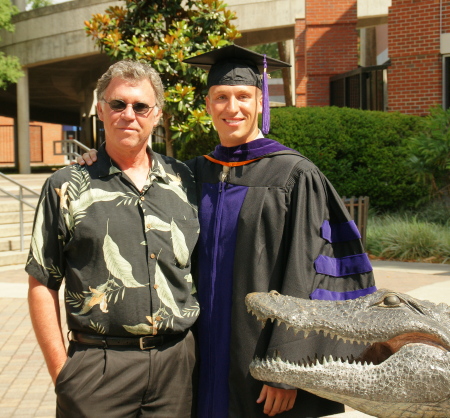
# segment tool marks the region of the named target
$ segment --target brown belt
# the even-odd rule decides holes
[[[104,336],[96,334],[81,333],[76,331],[71,331],[71,336],[70,340],[76,342],[83,344],[99,346],[106,348],[113,346],[128,346],[137,347],[143,350],[153,349],[166,343],[181,340],[186,336],[187,332],[172,334],[166,334],[153,336],[133,337],[118,337]]]

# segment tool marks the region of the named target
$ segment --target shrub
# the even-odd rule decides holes
[[[413,171],[417,179],[430,189],[430,198],[437,197],[446,198],[450,198],[450,108],[445,111],[442,107],[438,106],[430,109],[430,114],[424,119],[424,129],[412,137],[409,143]]]
[[[450,225],[444,226],[424,221],[420,221],[417,217],[405,214],[401,215],[389,215],[372,217],[368,223],[366,248],[368,252],[376,256],[388,259],[393,259],[403,261],[430,261],[446,263],[450,263]]]
[[[329,179],[341,195],[352,196],[366,195],[370,197],[371,205],[383,210],[404,207],[414,207],[419,199],[426,195],[428,190],[414,181],[407,145],[408,138],[422,129],[423,120],[419,117],[397,113],[391,113],[332,107],[315,107],[313,108],[282,108],[272,109],[271,129],[269,137],[277,140],[287,146],[297,150],[314,162]]]
[[[199,137],[192,138],[182,143],[176,151],[176,158],[182,161],[185,161],[193,158],[197,156],[207,154],[214,150],[215,146],[220,143],[218,135],[216,131],[212,129],[209,133],[206,133]]]
[[[447,203],[444,199],[439,199],[427,203],[421,206],[416,210],[406,212],[411,217],[416,217],[420,221],[432,223],[439,225],[446,226],[450,227],[450,202]]]

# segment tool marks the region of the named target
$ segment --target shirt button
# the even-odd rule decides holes
[[[153,224],[146,224],[146,228],[149,229],[151,229],[152,225]]]
[[[141,201],[144,201],[145,199],[144,195],[143,197],[142,195],[140,198]]]
[[[152,287],[154,287],[154,289],[158,289],[159,286],[156,284]]]
[[[155,257],[156,259],[156,256],[153,252],[150,256],[150,258],[154,259]]]

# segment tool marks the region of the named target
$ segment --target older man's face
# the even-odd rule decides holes
[[[135,103],[143,103],[147,104],[151,107],[156,104],[156,100],[153,87],[148,80],[143,80],[132,83],[129,81],[114,77],[104,93],[104,99],[97,104],[98,117],[103,121],[104,125],[106,141],[106,148],[108,152],[123,152],[141,149],[146,146],[150,135],[157,124],[161,114],[161,110],[154,108],[143,114],[135,113],[131,105]],[[107,103],[113,100],[121,100],[127,104],[126,108],[122,111],[113,111]]]

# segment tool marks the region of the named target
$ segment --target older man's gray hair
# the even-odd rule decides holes
[[[107,71],[101,76],[97,83],[97,97],[99,101],[103,100],[105,91],[113,78],[119,78],[131,82],[138,82],[147,79],[152,85],[155,92],[156,104],[159,109],[163,108],[165,100],[164,95],[164,87],[158,72],[147,63],[142,61],[123,60],[111,65]]]

